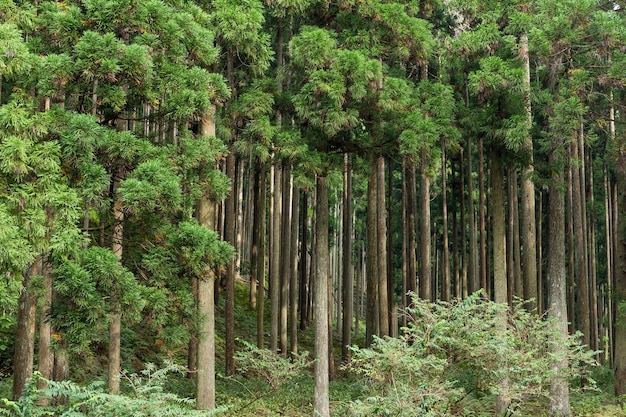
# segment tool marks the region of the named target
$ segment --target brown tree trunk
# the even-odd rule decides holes
[[[43,302],[40,309],[39,338],[38,365],[38,370],[43,378],[49,380],[53,379],[54,363],[54,353],[51,346],[51,339],[52,327],[49,320],[49,316],[53,293],[52,280],[49,266],[46,262],[42,267],[43,283],[44,283],[42,297]],[[43,406],[48,405],[48,397],[42,396],[37,404]],[[47,384],[41,378],[38,382],[38,389],[42,390],[47,388]]]
[[[379,336],[388,336],[390,333],[388,289],[387,288],[387,234],[386,215],[385,192],[385,164],[384,157],[378,157],[376,162],[377,174],[376,184],[377,190],[376,201],[377,199],[377,242],[378,246],[377,253],[378,278],[379,314]]]
[[[343,295],[342,299],[343,303],[342,308],[343,314],[342,319],[342,363],[348,363],[350,356],[350,352],[348,348],[352,343],[351,336],[351,330],[353,314],[353,300],[354,274],[352,262],[352,178],[351,166],[347,152],[344,156],[344,173],[343,214],[343,240],[342,244],[343,256]]]
[[[447,196],[447,176],[446,145],[445,139],[441,138],[441,157],[442,166],[441,170],[442,180],[441,186],[442,200],[442,249],[443,249],[441,266],[442,270],[441,281],[441,298],[445,301],[449,301],[451,296],[450,267],[449,241],[448,236],[448,219]]]
[[[507,285],[506,233],[505,206],[504,173],[501,162],[500,155],[493,149],[491,161],[492,201],[493,230],[492,234],[494,285],[493,289],[494,301],[497,303],[507,303],[508,290]],[[496,403],[496,415],[500,416],[505,415],[510,403],[510,396],[508,392],[509,386],[508,377],[504,377],[501,384]],[[502,326],[498,331],[506,332],[506,320],[503,316]],[[500,360],[506,361],[507,357]]]
[[[554,375],[551,379],[550,398],[550,415],[558,417],[569,417],[571,413],[569,403],[569,389],[567,379],[562,376],[559,371],[567,367],[567,360],[565,356],[566,342],[568,335],[567,323],[565,249],[565,212],[564,197],[561,189],[564,179],[561,169],[556,168],[560,162],[555,161],[555,156],[551,154],[552,170],[552,179],[549,191],[549,232],[547,281],[548,301],[548,317],[554,320],[555,338],[551,346],[555,359],[552,365]]]
[[[298,251],[300,216],[299,210],[300,206],[300,190],[294,183],[293,190],[291,212],[291,238],[290,253],[291,265],[289,291],[289,313],[290,335],[290,346],[289,353],[298,353]]]
[[[281,249],[280,285],[279,338],[279,348],[280,352],[283,356],[287,356],[288,344],[288,327],[289,293],[291,270],[291,259],[289,255],[291,254],[291,235],[291,206],[292,182],[291,169],[288,165],[283,168],[282,181],[282,212]]]
[[[265,293],[265,264],[266,220],[266,170],[264,162],[259,162],[255,176],[256,178],[253,229],[253,244],[251,256],[251,260],[254,270],[254,275],[252,279],[256,281],[257,285],[256,299],[257,317],[257,347],[264,348],[264,315]]]
[[[278,351],[279,322],[280,314],[280,298],[281,294],[280,285],[281,253],[281,233],[282,229],[281,225],[282,215],[282,186],[281,182],[282,176],[282,163],[275,159],[274,166],[274,186],[272,222],[272,235],[270,269],[270,280],[269,284],[270,290],[271,307],[270,314],[270,349],[273,353]]]
[[[367,246],[366,285],[367,297],[366,320],[366,345],[370,346],[374,335],[380,335],[380,322],[378,271],[378,232],[377,221],[378,217],[377,196],[377,165],[375,156],[370,156],[370,172],[368,180],[367,199],[367,217],[366,221],[367,237]]]
[[[420,174],[420,237],[419,260],[419,294],[422,299],[429,300],[433,300],[432,281],[432,273],[431,252],[432,248],[431,241],[431,222],[430,199],[431,195],[430,190],[430,179],[427,172],[428,162],[424,156],[421,161]]]
[[[306,191],[302,196],[301,223],[301,232],[300,265],[299,303],[300,319],[300,330],[305,330],[308,322],[308,295],[309,291],[308,280],[308,261],[308,232],[309,228],[308,217],[308,197]]]
[[[225,303],[225,372],[227,376],[232,376],[235,372],[235,363],[234,359],[235,349],[235,316],[234,312],[235,308],[235,261],[234,259],[227,265],[225,278],[226,282],[225,294],[226,298]],[[231,152],[226,159],[226,176],[232,180],[233,188],[226,199],[224,207],[225,216],[224,225],[224,240],[236,248],[236,204],[235,200],[236,194],[235,182],[236,174],[236,156]]]
[[[197,364],[196,407],[200,410],[215,409],[215,312],[214,297],[215,271],[209,267],[204,270],[198,281],[198,304],[197,309],[199,325]],[[217,204],[209,196],[207,190],[203,190],[203,194],[197,204],[196,211],[197,222],[210,230],[215,230],[217,223]],[[203,114],[201,125],[201,133],[202,137],[215,136],[215,106]]]
[[[529,310],[533,310],[537,305],[538,292],[537,287],[537,248],[536,244],[537,234],[535,216],[535,187],[532,179],[534,170],[532,138],[529,134],[522,148],[529,153],[529,164],[521,170],[521,213],[520,222],[521,229],[522,265],[523,296],[527,300],[535,300],[528,304]],[[528,37],[525,33],[520,36],[520,57],[523,62],[525,87],[524,91],[525,109],[529,127],[532,126],[532,113],[530,91],[530,64],[528,46]]]
[[[589,319],[590,315],[589,306],[589,288],[588,283],[587,260],[585,246],[583,212],[583,199],[580,171],[577,167],[574,167],[572,174],[572,186],[573,190],[572,207],[574,226],[574,238],[576,258],[576,305],[578,309],[577,320],[577,329],[583,333],[583,342],[586,346],[590,346],[590,326]],[[579,163],[579,151],[578,142],[576,139],[572,144],[570,149],[572,162]]]
[[[40,274],[40,259],[38,256],[24,276],[23,285],[23,290],[18,301],[17,324],[17,329],[15,338],[13,362],[13,374],[12,399],[15,401],[19,400],[23,392],[26,382],[33,374],[35,335],[36,297],[31,288],[31,277]]]
[[[478,247],[477,249],[478,237],[476,219],[474,200],[474,189],[472,175],[472,152],[470,139],[468,137],[467,146],[467,168],[467,188],[468,202],[467,209],[469,236],[468,270],[467,279],[467,292],[468,294],[478,290],[480,288],[480,276],[478,272]]]
[[[329,352],[328,309],[329,302],[328,297],[328,284],[329,280],[328,273],[329,268],[328,225],[328,189],[325,177],[318,177],[317,182],[315,235],[316,239],[316,275],[314,311],[315,333],[315,357],[316,361],[314,375],[314,414],[323,417],[330,417],[329,398]]]
[[[491,294],[488,281],[487,248],[487,237],[485,207],[485,186],[484,163],[484,151],[482,137],[479,141],[478,166],[479,196],[479,232],[480,236],[479,251],[479,265],[480,287],[484,289],[487,294]]]

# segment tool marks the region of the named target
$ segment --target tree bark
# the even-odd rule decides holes
[[[376,198],[377,202],[377,242],[378,246],[377,253],[378,278],[379,314],[379,334],[381,337],[390,335],[389,308],[387,273],[387,233],[386,216],[385,193],[385,161],[383,156],[377,158],[376,164],[377,174],[376,184],[377,190]]]
[[[23,290],[18,301],[17,324],[17,329],[15,338],[13,362],[13,374],[12,397],[13,401],[18,401],[22,394],[26,383],[33,373],[35,336],[36,297],[31,288],[31,277],[40,273],[40,258],[36,257],[28,271],[24,273]]]
[[[215,409],[215,329],[214,325],[215,313],[214,296],[215,272],[212,268],[206,268],[198,279],[198,304],[197,308],[199,327],[197,362],[196,408],[200,410]],[[215,230],[217,223],[217,203],[211,199],[205,189],[197,204],[196,211],[197,222],[210,230]],[[215,136],[215,105],[210,110],[204,113],[201,122],[201,137]]]
[[[254,270],[254,275],[252,279],[256,281],[257,285],[256,297],[257,319],[257,347],[264,348],[264,315],[265,293],[265,257],[266,227],[266,172],[265,163],[259,161],[256,174],[255,197],[253,227],[253,237],[254,241],[252,249],[251,259]]]
[[[488,281],[487,262],[487,245],[486,241],[487,237],[485,207],[485,186],[484,163],[483,157],[484,151],[482,137],[479,141],[478,151],[478,171],[479,193],[479,232],[480,236],[479,249],[479,264],[480,288],[483,288],[487,294],[491,294]]]
[[[42,273],[44,280],[43,303],[40,310],[39,337],[38,366],[38,370],[43,378],[49,380],[53,379],[54,363],[54,353],[51,346],[51,341],[52,327],[49,318],[50,309],[53,295],[52,277],[48,263],[44,263],[42,269]],[[43,406],[48,405],[48,397],[42,396],[37,404]],[[41,378],[38,382],[38,389],[42,390],[47,388],[47,384]]]
[[[431,220],[430,199],[431,195],[430,188],[430,178],[428,175],[428,160],[424,156],[421,161],[420,174],[420,236],[419,259],[419,294],[422,299],[429,300],[433,300],[432,281],[432,271],[431,252],[432,248],[431,241]]]
[[[537,248],[536,244],[537,236],[535,217],[535,188],[532,178],[534,174],[533,147],[532,138],[529,134],[526,139],[522,149],[529,154],[529,164],[522,168],[520,188],[521,194],[521,210],[520,223],[521,245],[523,249],[522,271],[523,291],[525,300],[535,300],[526,305],[530,311],[537,307],[538,296],[537,283]],[[532,113],[530,91],[530,64],[528,46],[528,37],[525,33],[520,36],[520,57],[523,61],[524,71],[524,99],[528,125],[532,127]]]
[[[271,307],[270,314],[270,349],[273,353],[278,351],[278,345],[280,310],[280,300],[281,292],[280,285],[281,253],[281,234],[282,228],[281,224],[282,218],[282,186],[281,182],[282,176],[282,163],[275,159],[274,166],[274,182],[272,235],[270,269],[270,280],[269,284],[270,290]]]
[[[507,303],[508,294],[507,283],[506,235],[505,206],[504,173],[501,162],[500,156],[497,151],[493,150],[491,161],[492,199],[493,230],[492,234],[494,285],[493,289],[494,301],[497,303]],[[505,414],[510,404],[509,385],[508,377],[505,376],[502,380],[496,403],[496,415],[500,416]],[[504,312],[501,324],[502,328],[498,329],[502,333],[506,332],[506,314]],[[508,359],[503,357],[501,360],[505,361]]]
[[[316,225],[315,229],[316,243],[316,277],[314,311],[315,331],[315,357],[316,361],[314,375],[314,413],[322,417],[330,417],[329,396],[329,348],[328,313],[328,284],[329,280],[328,273],[329,268],[328,237],[328,190],[325,177],[317,177],[316,211]]]
[[[300,206],[300,190],[294,183],[293,190],[291,212],[291,238],[290,253],[291,265],[289,291],[289,314],[290,336],[290,346],[289,353],[298,353],[298,251],[300,216],[299,210]]]
[[[371,345],[374,335],[380,335],[379,305],[378,264],[378,235],[377,220],[378,216],[377,197],[377,179],[376,158],[370,155],[370,171],[368,180],[367,199],[367,215],[366,224],[367,234],[366,285],[367,297],[366,320],[366,345]]]
[[[557,167],[560,161],[555,161],[555,157],[551,154],[552,170],[552,179],[549,190],[549,239],[547,259],[548,265],[547,275],[548,305],[548,317],[554,320],[555,339],[551,345],[555,360],[551,367],[554,374],[551,379],[550,398],[550,405],[549,412],[552,417],[569,417],[571,413],[569,403],[569,392],[568,381],[560,374],[561,370],[567,367],[567,360],[565,356],[566,342],[568,335],[567,320],[565,262],[565,212],[564,197],[561,190],[564,181],[562,170]]]
[[[441,170],[442,180],[441,186],[442,200],[442,247],[443,251],[442,256],[441,297],[444,301],[449,301],[451,297],[450,263],[448,231],[448,219],[447,196],[447,176],[446,145],[445,139],[441,138],[441,160],[442,166]]]
[[[572,203],[575,251],[576,255],[576,305],[578,309],[577,320],[577,328],[583,333],[583,342],[586,346],[590,346],[590,323],[588,274],[587,269],[587,260],[585,248],[585,235],[583,219],[583,194],[581,194],[581,179],[579,167],[573,167],[572,180],[573,195]],[[579,156],[578,137],[572,144],[570,149],[572,162],[579,163]]]
[[[282,264],[280,270],[280,299],[279,348],[280,352],[283,356],[287,356],[288,352],[288,317],[290,293],[291,261],[290,255],[291,253],[291,201],[293,184],[290,166],[283,167],[282,194],[282,219],[281,242],[281,260]]]
[[[352,194],[352,173],[348,153],[344,154],[344,174],[343,213],[343,240],[342,244],[343,256],[343,295],[342,299],[343,303],[342,308],[343,314],[342,319],[342,363],[348,363],[350,356],[350,352],[348,348],[352,343],[351,338],[351,330],[353,314],[353,301],[354,273],[352,261]]]
[[[234,359],[235,349],[235,316],[234,312],[235,308],[235,261],[234,259],[227,265],[225,278],[226,282],[225,294],[226,298],[225,303],[225,372],[227,376],[232,376],[235,372],[235,363]],[[224,240],[236,248],[236,201],[236,186],[235,182],[236,174],[236,157],[232,151],[226,158],[226,176],[231,179],[231,183],[233,187],[226,199],[224,207],[225,216],[224,225]]]

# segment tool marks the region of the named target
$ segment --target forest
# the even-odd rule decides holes
[[[0,416],[441,416],[626,416],[626,119],[626,3],[622,0],[113,0],[0,0],[0,333]]]

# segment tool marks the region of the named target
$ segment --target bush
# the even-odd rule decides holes
[[[49,388],[41,390],[37,390],[37,381],[42,377],[37,373],[30,379],[20,400],[15,402],[4,399],[0,400],[0,416],[23,417],[53,416],[68,417],[116,417],[121,416],[144,417],[179,417],[210,416],[225,411],[224,408],[208,411],[193,410],[195,400],[176,396],[163,390],[168,374],[172,372],[183,372],[184,368],[167,362],[162,369],[150,364],[138,374],[122,374],[129,394],[123,395],[107,394],[103,381],[97,381],[87,386],[80,386],[70,381],[57,382],[47,381]],[[35,405],[42,396],[48,396],[61,405],[41,406]]]
[[[413,296],[413,306],[406,311],[409,324],[400,338],[376,338],[370,348],[352,347],[353,354],[348,369],[366,379],[369,388],[368,399],[347,403],[347,412],[355,416],[375,415],[380,416],[445,416],[458,415],[469,403],[483,396],[502,395],[511,399],[510,414],[518,411],[524,402],[548,397],[553,357],[550,346],[554,338],[551,322],[526,311],[520,302],[512,307],[491,302],[478,292],[464,300],[432,303]],[[579,367],[594,364],[593,354],[580,347],[578,334],[569,338],[568,360],[571,365],[560,377],[571,378],[579,375]]]

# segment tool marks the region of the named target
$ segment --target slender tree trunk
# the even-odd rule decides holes
[[[377,220],[378,216],[377,195],[377,171],[376,158],[370,155],[370,172],[368,180],[367,199],[367,256],[366,285],[367,297],[366,320],[366,345],[371,345],[373,336],[380,334],[380,322],[379,317],[380,313],[379,304],[378,263],[378,233]]]
[[[512,185],[513,190],[512,191],[510,204],[512,207],[512,213],[513,219],[512,223],[513,237],[513,245],[514,255],[513,259],[514,263],[514,292],[517,297],[523,298],[527,298],[523,290],[523,284],[521,258],[522,251],[521,248],[520,231],[519,204],[518,177],[516,169],[512,169],[511,172],[510,182]]]
[[[479,193],[479,232],[480,236],[479,249],[479,265],[480,287],[484,289],[489,294],[491,294],[488,282],[487,247],[487,237],[485,207],[485,185],[484,164],[484,160],[483,156],[484,152],[482,137],[479,141],[478,152],[478,171]]]
[[[308,272],[307,260],[308,258],[308,232],[309,228],[308,217],[308,197],[306,192],[302,195],[301,224],[301,236],[302,234],[300,255],[301,259],[300,266],[299,304],[300,318],[300,330],[305,330],[307,325],[308,319],[307,310],[308,312]]]
[[[387,182],[387,214],[386,237],[386,263],[387,269],[386,273],[387,281],[388,319],[389,323],[389,334],[392,338],[397,336],[397,316],[394,292],[395,286],[394,268],[393,239],[394,222],[393,197],[393,173],[394,165],[391,160],[387,165],[388,169]]]
[[[567,305],[569,329],[570,334],[574,334],[576,329],[575,310],[576,306],[575,299],[575,270],[576,266],[575,259],[575,249],[573,203],[573,168],[571,164],[568,166],[567,189],[567,254],[568,258],[567,265]]]
[[[421,161],[420,174],[420,227],[419,272],[419,276],[420,298],[427,300],[433,300],[432,281],[432,273],[431,252],[432,248],[431,241],[431,223],[430,200],[431,195],[430,190],[430,179],[427,173],[428,162],[424,156]]]
[[[378,246],[377,253],[378,278],[379,314],[380,328],[379,336],[388,336],[390,333],[388,289],[387,286],[387,234],[386,215],[385,192],[385,164],[384,157],[377,157],[377,178],[376,182],[377,192],[376,198],[377,202],[377,242]]]
[[[197,373],[197,360],[198,340],[196,331],[192,331],[188,344],[187,365],[187,378],[190,379],[195,378]],[[191,282],[192,293],[194,302],[193,313],[195,317],[198,317],[198,308],[197,304],[198,296],[198,283],[199,279],[196,277],[192,277]]]
[[[480,289],[480,276],[478,272],[479,265],[478,260],[478,250],[477,246],[478,242],[478,238],[476,218],[476,212],[474,202],[474,190],[472,174],[472,151],[469,137],[467,143],[468,149],[467,151],[468,157],[467,167],[468,165],[467,184],[468,206],[467,208],[469,235],[468,274],[467,280],[468,288],[467,292],[470,293]]]
[[[524,298],[531,301],[528,305],[529,310],[533,310],[537,305],[538,292],[537,287],[537,248],[536,244],[537,236],[535,217],[535,188],[532,179],[534,173],[533,150],[532,136],[528,135],[522,149],[529,153],[529,164],[521,170],[521,215],[520,219],[522,255],[522,276]],[[524,91],[525,109],[529,126],[532,126],[532,115],[530,91],[530,64],[528,48],[528,36],[524,32],[520,39],[520,57],[523,62],[525,87]]]
[[[280,289],[280,299],[279,348],[282,355],[287,357],[288,343],[288,321],[289,299],[290,292],[289,288],[291,272],[291,261],[290,257],[291,251],[290,244],[291,246],[291,210],[292,182],[291,169],[288,165],[283,168],[282,195],[282,214],[281,247]]]
[[[40,312],[39,335],[38,370],[43,378],[49,380],[53,379],[54,363],[54,355],[51,344],[51,338],[52,328],[49,317],[53,294],[52,279],[48,263],[44,263],[42,266],[43,284],[42,303]],[[43,406],[48,405],[48,397],[42,396],[37,404]],[[42,390],[47,388],[47,383],[40,379],[38,382],[38,389]]]
[[[290,346],[289,353],[298,353],[298,249],[300,217],[299,209],[300,207],[300,189],[294,184],[291,204],[291,238],[290,253],[291,265],[289,291],[289,314],[290,336]]]
[[[348,347],[352,344],[351,337],[351,331],[354,301],[353,303],[354,272],[352,262],[352,173],[348,153],[344,154],[344,178],[343,209],[343,240],[342,244],[343,256],[343,295],[342,299],[343,303],[342,308],[343,313],[342,344],[342,363],[348,363],[350,355]]]
[[[280,310],[280,298],[281,294],[280,281],[281,258],[282,204],[282,165],[280,161],[275,160],[274,165],[274,184],[272,235],[270,270],[270,281],[269,285],[270,289],[271,308],[270,313],[270,350],[274,352],[278,352],[278,345]]]
[[[599,317],[600,317],[598,305],[597,280],[596,247],[596,226],[593,214],[586,213],[586,222],[588,226],[587,231],[587,244],[590,291],[590,306],[591,314],[590,321],[592,346],[592,350],[597,351],[601,350],[599,337],[602,333],[599,333]],[[589,191],[587,200],[592,208],[595,204],[593,166],[591,155],[589,153],[587,166],[589,167],[589,172],[588,176],[589,180]],[[599,354],[596,359],[600,359]]]
[[[565,249],[564,237],[565,233],[565,214],[564,197],[561,189],[564,180],[562,171],[556,167],[559,161],[554,161],[554,155],[551,155],[552,169],[552,179],[549,191],[549,232],[547,281],[548,301],[548,316],[554,321],[555,338],[551,346],[552,352],[555,356],[552,366],[553,375],[551,379],[550,398],[550,415],[556,417],[569,417],[571,413],[569,403],[569,392],[568,381],[559,372],[567,367],[567,360],[565,356],[566,342],[568,335],[567,323]]]
[[[314,311],[315,331],[315,357],[316,361],[314,375],[314,414],[323,417],[330,417],[329,398],[329,353],[328,308],[329,303],[328,292],[329,249],[328,244],[328,190],[325,177],[317,177],[316,209],[316,225],[315,229],[316,243],[316,277]]]
[[[197,362],[196,408],[200,410],[215,409],[215,329],[214,325],[215,315],[214,295],[215,277],[215,271],[211,268],[206,268],[198,279],[198,304],[197,308],[199,327]],[[199,223],[210,230],[216,230],[217,220],[217,204],[209,196],[207,190],[203,190],[203,194],[197,203],[196,216]],[[201,137],[215,136],[215,106],[203,114],[201,125]]]
[[[450,264],[448,229],[447,187],[447,176],[446,145],[445,138],[441,139],[442,166],[441,170],[442,180],[442,187],[441,191],[442,195],[442,247],[443,251],[442,256],[442,272],[441,289],[442,299],[445,301],[449,301],[451,297]]]
[[[584,237],[584,228],[582,207],[583,201],[581,191],[581,183],[580,170],[575,166],[572,172],[572,182],[573,194],[572,205],[574,228],[574,238],[576,259],[576,305],[578,309],[577,320],[577,327],[583,334],[583,342],[586,346],[590,346],[590,326],[589,319],[590,315],[589,306],[589,293],[586,252],[584,247],[586,243]],[[571,159],[576,164],[579,160],[579,151],[577,140],[572,143],[570,150],[571,152]]]
[[[407,241],[407,290],[417,294],[418,289],[417,284],[417,280],[416,237],[416,200],[417,202],[416,177],[415,168],[413,162],[407,157],[405,157],[406,161],[407,181],[407,228],[403,231],[408,234]]]
[[[227,265],[226,274],[226,287],[225,291],[226,295],[225,312],[225,372],[227,376],[232,376],[235,372],[235,363],[234,359],[235,349],[235,316],[234,312],[235,308],[235,261],[234,259]],[[232,180],[233,188],[226,199],[224,207],[225,217],[224,240],[229,243],[236,248],[236,204],[235,200],[236,192],[236,186],[235,182],[236,174],[236,156],[231,152],[226,159],[226,176]]]
[[[40,260],[37,256],[28,271],[24,274],[23,289],[18,301],[17,326],[14,349],[13,364],[13,374],[12,397],[14,401],[18,401],[23,392],[26,383],[33,373],[35,337],[36,296],[31,288],[31,277],[40,274]]]
[[[266,214],[266,170],[264,162],[259,162],[256,174],[255,197],[253,227],[253,235],[254,243],[252,249],[251,259],[254,269],[254,275],[253,280],[257,281],[256,303],[257,311],[257,347],[264,348],[264,315],[265,293],[265,270]]]
[[[501,163],[501,156],[494,150],[492,151],[491,166],[492,194],[493,230],[492,234],[494,285],[493,292],[495,303],[507,303],[508,290],[507,285],[506,235],[505,206],[504,173]],[[510,404],[509,384],[508,377],[505,376],[502,380],[496,403],[496,415],[501,416],[505,415]],[[506,332],[506,318],[503,316],[501,324],[502,328],[498,329],[502,333]],[[506,362],[507,358],[500,358]],[[502,314],[506,317],[506,312]],[[503,367],[507,368],[506,363]]]

